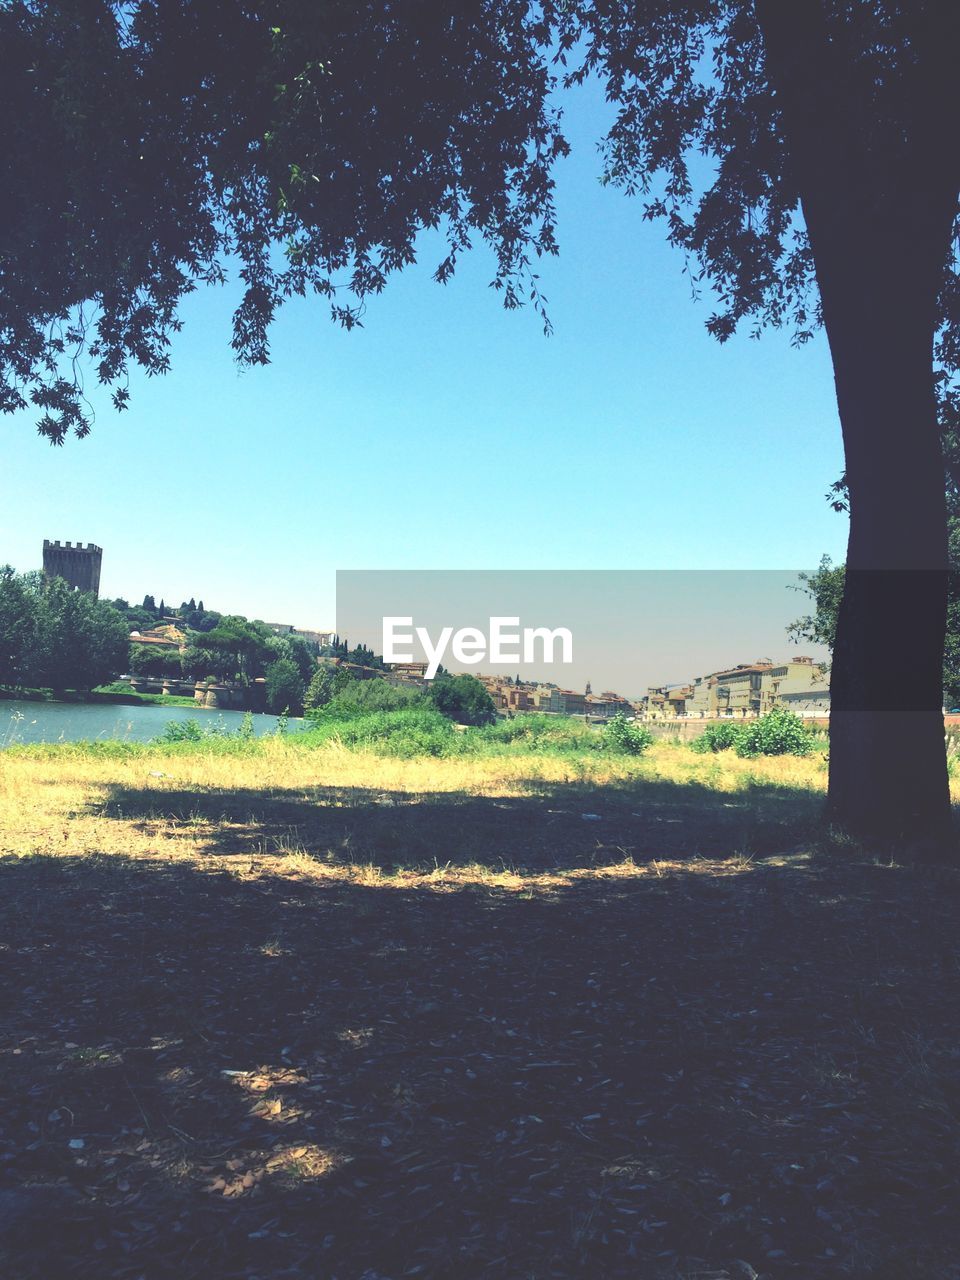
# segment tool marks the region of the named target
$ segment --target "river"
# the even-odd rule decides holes
[[[0,704],[0,748],[20,744],[71,742],[90,740],[120,740],[134,742],[147,742],[161,735],[169,722],[195,720],[205,727],[222,725],[227,732],[237,732],[245,715],[242,711],[204,709],[185,706],[86,704],[2,700]],[[276,731],[278,717],[255,713],[252,718],[255,736],[259,736]],[[304,721],[291,718],[288,731],[300,730]]]

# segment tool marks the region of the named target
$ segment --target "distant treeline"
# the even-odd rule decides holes
[[[275,713],[302,714],[307,688],[317,671],[319,657],[335,657],[360,666],[382,667],[382,661],[363,645],[352,648],[338,637],[322,651],[315,642],[295,634],[278,635],[266,622],[206,609],[203,602],[192,598],[175,609],[147,594],[139,606],[121,598],[107,602],[69,588],[62,579],[47,580],[41,572],[18,573],[9,566],[0,568],[0,686],[13,690],[40,689],[90,691],[125,674],[193,680],[210,679],[247,685],[262,677],[266,682],[266,708]],[[131,641],[131,632],[147,633],[166,624],[176,628],[177,646]]]
[[[18,574],[9,566],[0,567],[0,686],[17,689],[48,688],[58,691],[70,689],[85,692],[111,680],[126,669],[129,650],[129,625],[122,611],[86,593],[73,590],[60,578],[47,582],[41,572]]]

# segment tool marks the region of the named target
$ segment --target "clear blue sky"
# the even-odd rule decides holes
[[[147,592],[176,604],[193,595],[211,608],[309,627],[333,625],[335,569],[444,568],[667,569],[812,567],[824,552],[842,559],[847,524],[823,499],[843,467],[828,349],[822,336],[797,352],[782,333],[718,345],[704,330],[710,299],[692,303],[681,256],[666,245],[663,226],[642,222],[640,204],[601,184],[595,146],[606,110],[592,90],[571,101],[567,129],[575,152],[558,170],[560,256],[540,268],[556,334],[546,339],[532,310],[506,314],[488,284],[494,269],[485,250],[469,255],[446,289],[430,281],[440,247],[425,237],[419,266],[395,278],[381,297],[370,302],[364,328],[347,334],[332,325],[322,301],[286,307],[272,333],[273,365],[240,374],[228,346],[233,289],[207,290],[188,301],[169,376],[133,380],[131,409],[120,416],[94,394],[98,415],[92,437],[55,450],[36,436],[30,415],[2,421],[5,476],[0,558],[21,570],[40,566],[42,538],[96,542],[104,548],[102,594],[139,600]]]

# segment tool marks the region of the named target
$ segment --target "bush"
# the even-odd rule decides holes
[[[428,684],[428,696],[440,713],[448,718],[461,724],[478,727],[495,723],[496,712],[493,702],[484,686],[474,676],[445,674],[436,677]]]
[[[485,754],[548,754],[585,756],[604,749],[603,733],[579,720],[566,716],[531,713],[524,713],[513,718],[499,719],[493,724],[471,731],[466,737],[476,750]]]
[[[730,720],[708,725],[700,736],[691,743],[692,749],[700,753],[717,752],[736,747],[739,741],[744,726],[742,722]]]
[[[803,756],[808,755],[816,743],[813,733],[796,714],[783,708],[775,708],[769,713],[742,725],[734,747],[740,757],[752,757],[760,755],[788,755]]]
[[[647,728],[641,724],[628,722],[623,713],[618,711],[604,729],[604,746],[621,754],[640,755],[653,743],[653,736]]]
[[[230,735],[220,717],[215,723],[202,725],[196,719],[175,720],[168,723],[160,736],[153,740],[158,743],[168,744],[186,742],[201,742],[213,738],[224,738]]]
[[[347,718],[382,711],[393,711],[412,707],[424,703],[424,695],[419,688],[407,686],[396,686],[383,679],[352,680],[333,696],[327,704],[313,713],[324,717]]]
[[[454,755],[466,750],[465,735],[455,730],[450,720],[425,703],[400,709],[366,712],[339,719],[329,714],[315,717],[314,728],[299,738],[302,744],[312,746],[335,741],[350,749],[368,749],[378,754],[403,757]]]

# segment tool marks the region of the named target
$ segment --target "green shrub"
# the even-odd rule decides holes
[[[814,735],[799,716],[783,707],[775,709],[755,720],[747,722],[740,726],[740,732],[734,747],[740,757],[752,757],[762,755],[788,755],[803,756],[808,755],[815,745]]]
[[[460,754],[470,749],[452,723],[432,707],[422,704],[399,709],[367,712],[338,719],[330,715],[315,716],[313,728],[297,736],[304,746],[317,746],[336,741],[349,748],[372,750],[378,754],[408,758],[422,755],[437,756]]]
[[[653,736],[647,728],[641,724],[628,722],[623,713],[618,711],[604,729],[604,747],[622,754],[640,755],[653,743]]]
[[[604,739],[599,731],[586,725],[581,721],[564,716],[531,713],[500,720],[493,724],[470,732],[469,738],[483,753],[504,754],[530,753],[573,754],[582,755],[602,749]]]
[[[700,736],[691,743],[692,749],[700,753],[717,752],[736,747],[739,741],[743,727],[743,722],[736,722],[731,719],[708,725]]]
[[[154,741],[164,744],[187,742],[200,742],[212,738],[224,738],[230,735],[222,719],[218,717],[215,723],[202,725],[196,719],[175,720],[168,723],[162,732]],[[245,736],[243,726],[241,726],[240,734]]]
[[[347,688],[358,682],[355,676],[346,668],[328,663],[323,663],[314,673],[306,690],[303,702],[307,711],[319,710],[328,705],[333,698]]]
[[[327,703],[309,713],[310,717],[329,717],[344,719],[380,711],[396,711],[424,703],[424,695],[418,687],[392,685],[384,679],[352,680],[335,693]]]
[[[492,699],[484,686],[472,675],[439,675],[429,682],[428,697],[443,715],[461,724],[473,726],[482,726],[494,723],[496,719],[496,712]]]

